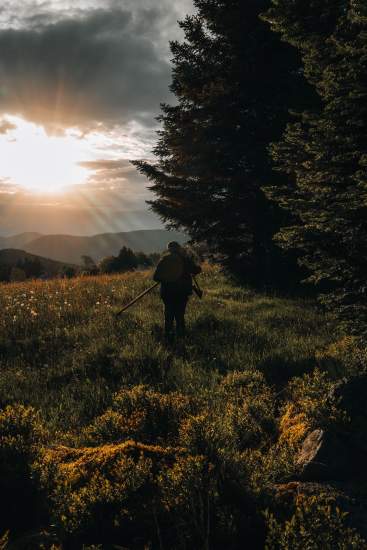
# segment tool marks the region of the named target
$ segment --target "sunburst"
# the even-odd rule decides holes
[[[47,193],[61,192],[70,186],[85,183],[90,172],[84,167],[79,163],[84,160],[82,146],[78,138],[70,134],[50,136],[43,127],[13,116],[7,118],[10,129],[0,137],[1,177],[30,192]]]

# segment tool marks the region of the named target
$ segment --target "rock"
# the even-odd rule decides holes
[[[344,426],[335,426],[329,430],[316,429],[306,437],[296,460],[300,473],[299,479],[306,481],[324,481],[328,480],[341,481],[365,479],[366,475],[367,443],[367,374],[363,374],[341,381],[332,391],[332,396],[336,401],[338,408],[344,411],[348,420]],[[336,429],[341,430],[336,433]]]
[[[320,429],[316,429],[306,437],[298,456],[296,463],[301,472],[300,479],[307,481],[340,480],[350,479],[355,474],[351,470],[351,466],[354,461],[346,441],[336,435],[328,433]]]

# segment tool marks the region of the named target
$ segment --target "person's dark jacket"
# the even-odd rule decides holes
[[[193,286],[192,276],[201,273],[201,267],[196,264],[192,258],[183,251],[170,251],[164,256],[158,264],[155,272],[153,276],[154,280],[161,283],[161,297],[165,300],[187,298],[192,294]],[[160,272],[161,270],[161,266],[168,256],[174,265],[176,261],[178,266],[182,266],[182,273],[175,281],[165,281]]]

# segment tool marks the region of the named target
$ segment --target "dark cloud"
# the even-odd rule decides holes
[[[153,8],[143,8],[133,11],[123,9],[91,10],[76,18],[63,19],[51,24],[43,13],[32,17],[37,20],[37,25],[22,29],[9,29],[0,31],[0,111],[18,113],[31,120],[52,125],[71,125],[88,126],[99,120],[111,125],[123,124],[130,120],[138,120],[146,126],[153,124],[154,115],[159,109],[159,103],[167,99],[170,76],[170,67],[158,40],[162,22],[167,27],[167,15],[163,8],[158,6]]]
[[[56,196],[42,197],[24,190],[0,172],[0,234],[34,230],[45,232],[67,232],[77,234],[160,226],[160,222],[147,208],[145,202],[149,195],[147,182],[125,158],[144,158],[150,154],[155,138],[155,117],[158,113],[160,101],[172,100],[168,90],[171,69],[168,42],[180,34],[176,21],[192,10],[192,0],[38,0],[2,0],[0,8],[0,135],[12,130],[13,119],[1,118],[5,114],[19,115],[30,121],[40,123],[61,134],[69,126],[79,126],[81,140],[85,139],[94,154],[88,158],[106,156],[106,160],[96,160],[83,164],[91,173],[90,179],[86,185],[74,186],[69,192]],[[94,133],[88,134],[93,128],[97,135],[94,142]]]

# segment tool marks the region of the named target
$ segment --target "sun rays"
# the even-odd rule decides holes
[[[89,173],[88,169],[80,165],[81,161],[88,159],[83,148],[83,142],[69,132],[63,135],[48,135],[43,127],[26,121],[19,117],[9,116],[6,118],[9,128],[6,132],[0,135],[0,152],[2,160],[2,177],[11,183],[27,191],[38,193],[56,193],[61,192],[70,186],[83,184],[87,181]]]

